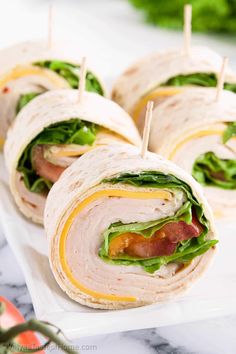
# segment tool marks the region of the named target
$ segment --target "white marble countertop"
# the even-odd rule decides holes
[[[97,52],[97,56],[103,59],[104,65],[100,70],[109,86],[114,78],[114,68],[112,64],[112,56],[119,52],[119,62],[116,72],[123,70],[127,65],[140,56],[163,47],[181,44],[182,38],[180,33],[174,33],[144,25],[141,20],[141,15],[131,9],[126,0],[57,0],[55,4],[57,21],[63,23],[65,16],[75,31],[73,31],[75,37],[84,46],[95,29],[99,28],[100,41],[93,42],[93,53]],[[232,316],[205,321],[152,329],[127,332],[102,336],[79,339],[76,343],[81,353],[92,352],[99,354],[119,354],[124,353],[139,354],[164,353],[181,354],[189,353],[212,354],[236,354],[236,315]],[[8,45],[19,40],[26,40],[30,31],[32,39],[46,35],[46,17],[47,2],[38,0],[12,0],[2,3],[0,28],[8,29],[0,39],[0,47]],[[34,313],[30,297],[21,271],[2,233],[0,231],[0,294],[6,297],[14,303],[27,318],[33,317]],[[207,43],[214,49],[230,57],[231,63],[236,69],[236,52],[233,38],[227,38],[214,36],[194,35],[194,43]],[[61,38],[71,30],[70,26],[57,25],[53,35]],[[11,24],[16,22],[20,24],[19,29],[15,31],[16,26],[9,27],[9,17]]]
[[[126,353],[135,354],[196,354],[235,354],[236,350],[236,315],[206,321],[177,325],[173,326],[125,332],[100,336],[83,338],[77,340],[75,344],[81,353],[111,354],[122,354]],[[34,316],[33,306],[25,282],[24,277],[18,265],[12,252],[5,239],[3,234],[0,229],[0,295],[4,296],[14,303],[26,318],[30,318]],[[56,350],[49,351],[56,354]]]

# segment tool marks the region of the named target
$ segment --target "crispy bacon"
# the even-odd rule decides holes
[[[66,168],[64,167],[58,166],[50,162],[44,158],[44,146],[42,145],[37,145],[33,148],[32,153],[32,159],[34,168],[37,174],[42,177],[54,183],[57,181],[62,173]]]
[[[183,221],[168,223],[155,233],[154,237],[159,237],[164,234],[166,238],[167,238],[173,243],[177,243],[181,241],[187,240],[194,237],[197,237],[202,233],[203,229],[202,225],[201,225],[196,216],[196,215],[193,214],[192,220],[192,224],[187,224],[187,223]]]
[[[112,257],[116,257],[120,254],[127,254],[134,257],[149,258],[159,256],[167,256],[172,254],[175,252],[177,245],[180,241],[187,240],[192,238],[197,237],[203,232],[203,227],[199,221],[198,222],[197,216],[193,212],[192,223],[188,224],[183,221],[169,223],[164,226],[159,230],[150,238],[146,238],[140,235],[133,233],[127,233],[115,238],[110,244],[109,251],[109,255]]]
[[[5,86],[2,90],[2,93],[9,93],[10,92],[10,88],[6,86],[6,88]]]
[[[144,258],[148,258],[158,256],[167,256],[173,254],[176,248],[176,243],[173,243],[166,238],[151,237],[150,239],[145,239],[140,242],[134,242],[132,243],[126,248],[125,253],[131,256],[139,257]]]

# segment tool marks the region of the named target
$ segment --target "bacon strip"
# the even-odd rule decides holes
[[[127,233],[115,238],[111,243],[109,249],[109,255],[112,257],[116,257],[120,254],[127,254],[134,257],[148,258],[152,257],[161,256],[166,256],[170,255],[174,253],[179,242],[182,241],[197,237],[203,232],[203,227],[198,220],[195,214],[193,212],[192,222],[190,225],[183,221],[169,223],[163,226],[160,230],[156,231],[154,235],[150,238],[146,238],[140,235],[133,233]]]

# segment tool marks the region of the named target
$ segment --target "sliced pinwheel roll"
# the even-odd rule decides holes
[[[49,256],[52,270],[59,285],[72,299],[91,307],[113,309],[136,307],[173,298],[184,290],[201,275],[208,265],[215,251],[216,233],[211,211],[199,185],[190,175],[170,162],[153,153],[147,153],[144,159],[140,155],[140,150],[136,147],[124,144],[114,144],[101,147],[87,153],[67,169],[50,191],[45,208],[44,223],[50,248]]]
[[[150,147],[151,151],[157,152],[169,159],[173,161],[195,177],[196,180],[204,186],[204,190],[208,199],[214,210],[216,216],[221,217],[235,218],[236,212],[236,104],[236,98],[234,93],[224,90],[221,94],[220,100],[216,102],[216,90],[208,88],[198,88],[189,90],[175,96],[162,104],[153,112],[153,116],[150,140]]]
[[[140,137],[132,120],[126,112],[115,103],[95,93],[85,92],[83,96],[82,101],[78,102],[78,90],[62,89],[47,92],[34,99],[18,115],[9,131],[4,148],[5,160],[10,176],[10,188],[18,206],[23,213],[34,221],[42,223],[44,207],[47,195],[54,182],[58,180],[63,171],[79,157],[89,150],[101,145],[116,141],[127,142],[138,145],[140,141]]]
[[[188,55],[179,49],[175,49],[154,54],[139,61],[128,68],[118,79],[113,88],[112,96],[114,101],[120,104],[133,118],[141,131],[143,129],[146,105],[149,100],[153,100],[155,106],[172,96],[182,91],[191,86],[215,87],[217,83],[217,79],[222,63],[222,57],[213,51],[206,47],[192,47]],[[236,76],[228,69],[226,75],[225,89],[236,92]]]
[[[17,114],[28,102],[38,95],[48,90],[64,88],[77,88],[80,76],[80,63],[68,56],[65,46],[54,45],[52,49],[48,48],[46,43],[36,42],[25,42],[13,46],[0,51],[0,143],[3,145],[7,130]],[[86,77],[86,89],[104,96],[104,89],[99,79],[89,70]]]

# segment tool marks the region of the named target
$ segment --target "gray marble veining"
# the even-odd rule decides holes
[[[236,316],[229,317],[208,321],[185,324],[155,329],[149,329],[125,332],[93,337],[81,338],[74,343],[81,353],[89,352],[93,352],[97,354],[121,354],[125,353],[136,354],[151,354],[155,353],[162,354],[222,354],[222,350],[226,354],[235,354],[236,350],[236,339],[235,335],[236,323]],[[16,305],[26,318],[34,317],[34,313],[30,297],[22,273],[12,252],[4,239],[3,235],[0,232],[0,295],[5,296]],[[56,354],[58,351],[54,348],[50,348],[50,353]]]

